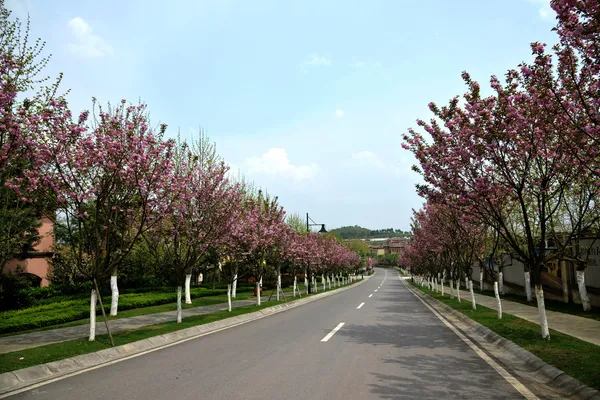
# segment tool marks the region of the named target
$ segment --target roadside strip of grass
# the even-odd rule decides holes
[[[455,299],[450,299],[449,295],[441,296],[441,294],[407,281],[413,287],[449,306],[488,328],[503,337],[532,353],[547,363],[561,370],[591,387],[600,390],[600,356],[600,346],[595,345],[551,329],[551,340],[547,341],[542,339],[539,325],[530,322],[506,313],[502,314],[502,320],[498,320],[497,311],[477,304],[477,310],[472,310],[471,301],[466,298],[461,304]]]
[[[109,316],[107,311],[107,317],[108,321],[145,315],[172,311],[176,311],[177,307],[177,303],[167,303],[154,306],[131,309],[120,311],[117,316]],[[80,325],[89,324],[89,318],[86,318],[60,324],[53,325],[49,325],[38,328],[0,334],[0,338],[2,337],[18,335],[29,333],[56,329]],[[217,295],[213,296],[200,297],[193,299],[192,304],[188,304],[182,303],[182,309],[186,309],[210,305],[227,303],[227,295]],[[238,293],[234,301],[248,299],[254,297],[253,292],[244,292]],[[96,322],[102,322],[102,316],[98,316]]]
[[[102,350],[111,347],[108,335],[98,335],[93,343],[84,338],[2,354],[0,354],[0,373],[3,373],[28,367]],[[261,306],[252,305],[233,308],[230,313],[226,310],[197,316],[188,317],[178,324],[174,321],[151,325],[135,330],[125,331],[113,334],[114,341],[116,346],[200,325],[261,310],[265,308],[284,303],[283,299],[279,301],[270,301],[262,302]],[[286,301],[289,303],[302,298],[313,296],[315,294],[307,295],[303,294],[302,297],[297,297]],[[340,287],[350,286],[355,283],[351,283]],[[336,289],[332,287],[332,291]],[[324,292],[320,291],[316,294]]]
[[[581,304],[569,303],[565,303],[561,301],[546,298],[544,301],[547,310],[559,312],[600,321],[600,308],[596,307],[588,312],[584,311]],[[512,294],[506,294],[501,296],[503,300],[511,301],[527,305],[534,306],[536,305],[535,300],[531,302],[527,301],[526,297],[510,293]],[[491,297],[495,297],[494,291],[486,290],[482,292],[474,288],[474,293],[484,295]]]

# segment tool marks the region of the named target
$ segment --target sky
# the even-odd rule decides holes
[[[202,126],[236,176],[240,174],[279,199],[288,213],[309,214],[314,221],[326,224],[327,229],[354,224],[373,229],[390,228],[409,230],[412,211],[423,204],[413,188],[421,179],[410,167],[416,162],[410,153],[401,148],[403,134],[420,119],[431,119],[428,102],[443,104],[466,91],[460,75],[465,69],[484,86],[492,74],[502,76],[506,71],[531,58],[529,42],[555,43],[555,16],[547,0],[251,0],[173,0],[168,2],[149,0],[6,0],[6,5],[18,18],[31,18],[31,36],[47,42],[44,54],[53,54],[45,72],[51,76],[65,73],[61,86],[74,113],[90,108],[94,96],[101,104],[123,100],[147,103],[153,123],[167,123],[168,135],[194,139]]]

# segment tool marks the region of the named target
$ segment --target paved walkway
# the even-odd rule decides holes
[[[600,346],[600,321],[564,313],[546,310],[549,327],[557,331]],[[537,307],[523,304],[502,299],[502,309],[503,313],[511,314],[518,317],[539,325],[539,317]],[[496,301],[494,297],[478,294],[475,292],[476,303],[491,309],[496,309]],[[471,302],[470,292],[461,289],[461,300]],[[444,286],[445,295],[450,295],[450,290],[449,286]]]
[[[0,354],[67,341],[80,338],[88,337],[89,333],[89,324],[84,324],[75,326],[3,337],[0,338]],[[114,333],[134,329],[138,329],[142,327],[176,320],[176,311],[165,312],[145,315],[128,318],[117,319],[109,321],[111,332]],[[219,304],[183,309],[183,318],[211,313],[228,309],[227,303],[221,303]],[[256,297],[245,300],[232,301],[232,308],[256,304]],[[96,331],[97,334],[106,334],[106,329],[103,318],[97,316]],[[263,291],[262,301],[267,301],[270,292]],[[286,298],[291,297],[291,293],[285,292]]]

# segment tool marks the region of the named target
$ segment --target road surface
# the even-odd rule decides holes
[[[427,399],[467,398],[480,399],[520,399],[524,397],[408,290],[393,270],[380,269],[372,278],[360,286],[297,308],[227,330],[62,380],[16,395],[10,399],[47,399],[76,400],[109,399],[114,400],[243,399],[247,400],[290,399]]]

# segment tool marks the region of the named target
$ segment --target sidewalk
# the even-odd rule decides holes
[[[547,317],[549,328],[574,337],[600,346],[600,321],[559,312],[546,310]],[[502,303],[502,312],[513,315],[539,325],[539,315],[536,307],[501,299]],[[474,291],[476,303],[485,307],[496,310],[496,301],[494,297],[478,294]],[[461,289],[460,293],[461,301],[466,301],[471,302],[471,297],[470,292]],[[450,296],[450,287],[445,285],[444,288],[445,295]]]
[[[75,326],[3,337],[0,338],[0,354],[62,342],[75,339],[84,338],[89,335],[89,324],[84,324]],[[142,327],[176,320],[176,311],[165,312],[145,315],[135,317],[118,319],[109,321],[109,325],[112,333],[122,332],[127,330],[138,329]],[[221,303],[219,304],[190,308],[182,310],[183,318],[211,313],[228,309],[227,303]],[[232,301],[232,308],[256,304],[256,298],[252,298],[245,300]],[[96,329],[96,333],[100,335],[106,333],[106,328],[102,317],[97,317]],[[269,294],[263,291],[263,296],[261,296],[261,301],[267,301]],[[286,299],[292,296],[286,292],[286,293]]]

